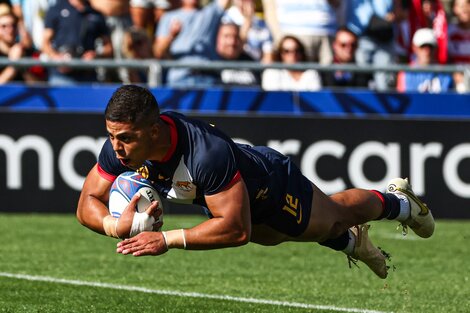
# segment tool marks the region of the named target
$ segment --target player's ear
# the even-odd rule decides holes
[[[159,136],[160,130],[160,123],[157,122],[157,123],[152,124],[151,129],[151,135],[153,138],[157,138]]]

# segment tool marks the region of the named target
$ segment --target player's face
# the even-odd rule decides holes
[[[151,147],[154,146],[152,141],[155,137],[153,135],[156,129],[152,126],[137,126],[130,123],[106,121],[106,127],[108,132],[109,138],[115,152],[116,156],[123,165],[137,170],[143,164],[145,160],[150,159],[151,153]]]

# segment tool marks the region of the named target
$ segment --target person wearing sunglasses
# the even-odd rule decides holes
[[[285,90],[308,91],[313,91],[318,90],[322,87],[320,75],[316,70],[310,69],[305,70],[277,69],[267,68],[262,75],[262,88],[265,90]],[[302,63],[307,61],[307,57],[305,47],[297,37],[288,35],[282,38],[279,44],[275,58],[276,62],[283,63],[287,65]]]
[[[332,46],[333,52],[333,64],[356,64],[355,54],[358,46],[358,39],[357,35],[346,27],[340,27],[336,32]],[[337,70],[335,71],[328,71],[322,72],[322,82],[324,87],[368,87],[371,79],[373,78],[371,73],[353,72],[351,71]]]

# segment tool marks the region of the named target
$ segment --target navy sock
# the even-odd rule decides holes
[[[341,251],[345,250],[348,245],[350,239],[349,236],[349,232],[348,230],[342,234],[338,237],[333,239],[329,239],[325,241],[319,243],[320,245],[325,246],[337,251]]]
[[[375,193],[380,199],[382,203],[383,212],[382,213],[376,220],[384,219],[385,218],[390,220],[394,220],[399,215],[400,211],[400,199],[396,196],[393,194],[382,193],[376,190],[371,190],[371,192]]]

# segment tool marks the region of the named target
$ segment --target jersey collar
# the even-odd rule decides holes
[[[178,136],[176,127],[175,123],[170,117],[163,115],[159,116],[163,121],[169,125],[170,129],[170,138],[171,144],[169,149],[167,153],[160,162],[167,162],[173,155],[175,151],[177,144],[178,140]]]

